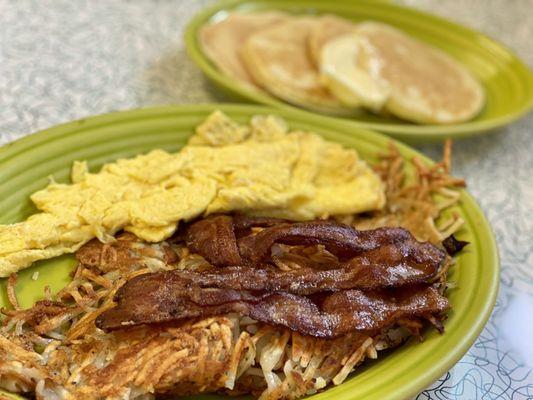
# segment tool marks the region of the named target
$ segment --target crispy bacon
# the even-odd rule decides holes
[[[390,256],[396,259],[400,258],[395,253],[402,254],[406,260],[419,264],[440,264],[445,258],[445,252],[429,243],[420,243],[404,228],[381,228],[373,230],[360,231],[349,226],[329,221],[316,221],[297,223],[288,223],[282,220],[267,218],[213,216],[194,223],[187,230],[187,244],[190,250],[201,255],[215,266],[258,265],[269,257],[272,246],[277,243],[292,245],[324,245],[326,249],[343,261],[360,255],[366,252],[374,252],[372,257],[378,257],[382,260]],[[266,227],[262,231],[242,237],[242,232],[252,227]],[[382,248],[388,249],[380,252]]]
[[[186,236],[186,242],[189,249],[193,252],[198,253],[204,257],[210,263],[216,265],[238,265],[243,263],[238,248],[234,230],[232,217],[223,215],[213,216],[194,223],[188,228]]]
[[[401,319],[419,317],[432,318],[438,316],[448,308],[447,299],[431,286],[415,287],[404,290],[388,290],[374,291],[348,290],[311,297],[300,296],[288,293],[255,293],[243,291],[183,287],[182,291],[176,293],[163,281],[158,281],[156,274],[152,274],[150,290],[146,291],[146,282],[137,277],[125,285],[117,299],[118,306],[101,314],[96,321],[98,327],[105,330],[113,330],[136,325],[182,321],[186,319],[218,315],[236,312],[268,324],[283,326],[306,335],[317,337],[332,338],[356,331],[361,332],[374,333],[393,325]]]
[[[382,228],[365,231],[360,231],[346,225],[328,221],[312,221],[307,222],[277,225],[253,235],[247,236],[239,240],[239,249],[243,258],[254,262],[259,262],[267,257],[273,244],[278,243],[293,245],[313,245],[322,244],[329,251],[343,260],[377,248],[384,245],[408,241],[413,239],[409,232],[401,228]]]
[[[266,264],[260,267],[238,266],[202,271],[189,271],[175,270],[158,273],[161,276],[143,275],[135,279],[146,280],[147,288],[154,279],[165,283],[172,292],[176,293],[186,287],[195,287],[228,289],[254,291],[282,291],[295,294],[306,295],[321,292],[356,288],[364,290],[397,287],[428,282],[432,281],[438,271],[439,264],[428,265],[413,263],[403,260],[386,259],[380,260],[371,253],[367,256],[358,257],[351,260],[334,268],[322,270],[306,267],[288,271],[283,271]]]
[[[451,235],[445,239],[442,243],[447,253],[451,256],[452,256],[459,252],[466,246],[470,243],[469,242],[458,240],[453,236],[455,235]]]
[[[269,291],[286,291],[291,293],[304,295],[326,290],[353,289],[372,289],[407,285],[428,282],[435,278],[447,258],[444,251],[429,243],[418,242],[408,231],[400,228],[385,228],[368,231],[359,231],[343,225],[320,222],[319,223],[293,224],[295,228],[287,224],[275,225],[256,234],[244,237],[239,242],[244,265],[226,266],[225,268],[201,272],[183,271],[174,271],[167,273],[179,275],[181,279],[197,286],[244,290]],[[261,260],[272,245],[279,240],[285,242],[310,244],[320,241],[338,254],[359,254],[345,261],[333,263],[324,269],[311,268],[305,265],[298,269],[287,271],[280,270]],[[218,261],[229,260],[227,254],[236,252],[230,244],[217,250],[218,246],[230,241],[213,239],[210,241],[195,231],[204,225],[197,221],[190,236],[196,236],[194,242],[203,244],[194,247],[192,251],[199,251],[210,261],[218,257]],[[204,220],[209,229],[227,233],[228,229],[212,228],[217,225],[229,226],[229,221],[220,217]],[[354,241],[340,241],[347,236]],[[257,250],[259,257],[252,252]],[[320,233],[324,233],[324,237],[320,237]],[[251,264],[250,259],[256,260]]]
[[[399,228],[385,228],[363,231],[329,221],[316,221],[304,223],[289,223],[281,220],[223,216],[219,215],[195,222],[187,228],[186,241],[190,250],[199,253],[211,263],[224,267],[197,271],[176,270],[140,275],[129,281],[116,293],[115,300],[118,305],[100,315],[95,323],[106,331],[134,325],[170,322],[236,312],[269,324],[284,326],[306,335],[321,337],[336,337],[352,331],[377,332],[401,319],[423,317],[434,320],[448,307],[447,300],[431,285],[446,260],[446,253],[432,244],[419,242],[406,230]],[[269,262],[273,244],[294,245],[322,245],[333,255],[331,261],[321,264],[302,264],[296,269],[280,270]],[[257,232],[251,229],[258,226],[265,228]]]
[[[191,224],[186,228],[185,239],[187,245],[190,250],[201,255],[209,262],[214,265],[218,266],[239,265],[243,263],[237,243],[237,238],[250,234],[253,227],[271,227],[287,221],[279,219],[262,217],[252,217],[241,215],[228,216],[226,215],[214,215]]]

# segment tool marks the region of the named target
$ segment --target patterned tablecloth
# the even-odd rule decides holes
[[[225,100],[208,82],[186,55],[182,39],[183,26],[208,1],[91,0],[0,0],[0,145],[64,121],[107,112],[163,103],[193,103]],[[533,114],[493,135],[457,142],[454,149],[454,174],[467,178],[470,192],[477,198],[493,226],[499,245],[502,266],[500,295],[490,321],[472,348],[454,368],[419,395],[416,399],[533,399],[533,177]],[[505,43],[521,56],[529,65],[533,65],[533,1],[529,0],[454,0],[403,0],[408,4],[433,12],[472,26]],[[418,148],[433,158],[440,157],[440,145],[425,145]]]

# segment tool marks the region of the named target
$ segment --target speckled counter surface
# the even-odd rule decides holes
[[[166,103],[193,103],[225,100],[208,82],[186,55],[182,39],[182,28],[193,15],[210,1],[94,0],[90,1],[46,0],[0,0],[0,145],[31,133],[69,120],[112,111]],[[533,399],[533,174],[533,114],[492,135],[457,142],[454,149],[454,174],[467,178],[470,191],[477,199],[489,218],[498,240],[502,267],[500,294],[491,320],[467,355],[448,373],[419,395],[417,399]],[[503,42],[521,56],[529,65],[533,66],[533,0],[425,0],[404,0],[403,3],[432,12],[471,26]],[[440,157],[440,145],[425,145],[418,148],[433,158]]]

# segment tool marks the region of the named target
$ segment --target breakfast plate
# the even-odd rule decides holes
[[[310,15],[333,14],[355,22],[370,20],[387,23],[416,38],[440,49],[460,62],[479,80],[485,90],[485,104],[481,112],[471,121],[445,125],[415,124],[392,117],[363,112],[341,118],[357,126],[382,132],[402,140],[415,141],[429,141],[451,137],[456,138],[479,134],[501,127],[519,118],[530,110],[533,104],[533,75],[526,65],[504,46],[482,34],[444,19],[412,9],[393,4],[368,0],[353,2],[342,0],[334,3],[324,0],[298,0],[292,2],[227,0],[201,11],[189,24],[185,33],[186,47],[191,58],[216,85],[226,92],[242,100],[273,106],[283,109],[294,109],[295,107],[265,92],[251,87],[225,75],[209,59],[199,42],[199,32],[204,25],[222,20],[233,11],[246,13],[277,10],[299,15]]]
[[[261,106],[207,104],[190,106],[170,106],[113,113],[81,120],[58,126],[24,138],[3,147],[0,151],[0,195],[0,223],[5,224],[21,221],[36,211],[29,199],[30,194],[46,186],[51,176],[58,182],[68,182],[70,167],[75,160],[87,160],[90,171],[96,171],[105,163],[124,157],[130,157],[156,148],[175,152],[184,145],[196,126],[215,110],[220,110],[236,121],[243,122],[258,114],[275,114],[285,119],[291,128],[317,132],[326,139],[357,150],[361,157],[371,163],[376,162],[379,154],[385,152],[391,140],[385,136],[348,124],[332,123],[330,119],[295,110],[279,109]],[[412,339],[406,344],[374,361],[367,363],[342,384],[315,395],[316,399],[341,399],[407,398],[421,391],[447,371],[465,354],[481,331],[491,313],[497,294],[499,278],[499,267],[497,249],[491,229],[481,210],[472,197],[463,189],[458,206],[451,211],[463,217],[465,223],[457,236],[471,244],[458,256],[449,278],[457,286],[448,292],[452,310],[444,324],[446,331],[442,336],[435,331],[424,333],[424,342],[418,343]],[[17,295],[21,307],[28,307],[41,297],[45,286],[49,285],[52,293],[56,293],[69,282],[75,262],[72,256],[67,255],[37,263],[19,273]],[[394,143],[406,161],[415,156],[431,165],[431,161],[406,145]],[[0,307],[7,307],[6,280],[0,281]]]

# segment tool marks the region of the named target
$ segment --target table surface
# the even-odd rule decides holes
[[[182,35],[185,24],[200,9],[212,1],[93,0],[0,0],[0,145],[59,123],[91,115],[157,104],[223,101],[223,97],[209,84],[185,53]],[[453,156],[454,174],[466,178],[471,192],[480,203],[492,225],[498,241],[502,267],[500,292],[492,318],[471,349],[455,367],[416,398],[421,399],[533,399],[533,179],[531,173],[533,168],[532,114],[492,135],[456,142]],[[402,0],[405,4],[444,16],[475,28],[506,44],[529,64],[533,66],[533,0],[454,0]],[[431,157],[439,158],[441,145],[425,145],[418,148]]]

